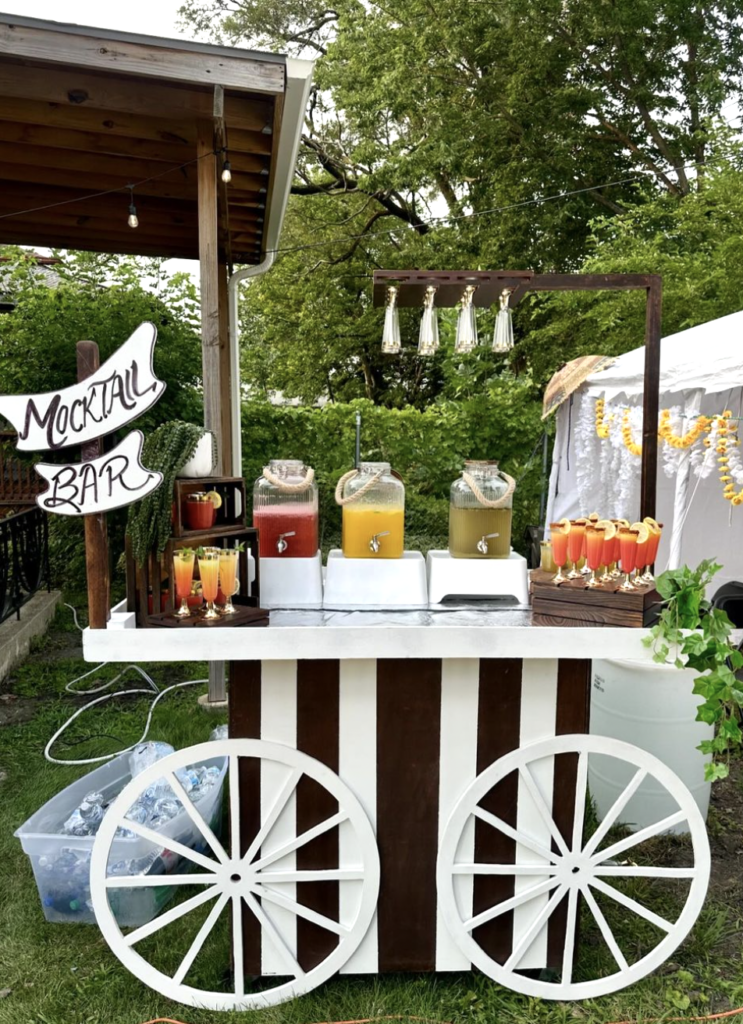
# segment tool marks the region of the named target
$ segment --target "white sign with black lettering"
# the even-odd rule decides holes
[[[143,498],[160,486],[163,478],[161,473],[147,469],[140,464],[143,436],[142,431],[134,430],[117,446],[109,452],[95,459],[81,463],[57,465],[41,463],[35,466],[36,470],[49,484],[48,489],[37,497],[37,504],[45,511],[73,516],[105,512],[128,505]]]
[[[18,433],[17,448],[21,450],[54,450],[73,445],[83,445],[119,429],[144,413],[161,397],[166,385],[153,374],[153,355],[157,332],[154,324],[147,322],[140,325],[122,346],[96,371],[82,382],[61,390],[38,395],[16,396],[0,396],[0,414],[12,423]]]

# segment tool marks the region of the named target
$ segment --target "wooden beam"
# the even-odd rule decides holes
[[[78,249],[99,252],[198,259],[198,249],[196,237],[178,237],[158,231],[150,233],[128,229],[121,233],[108,229],[88,229],[84,226],[73,224],[67,225],[18,222],[14,220],[0,221],[0,244],[30,245],[35,247],[46,246],[55,248]]]
[[[661,341],[662,279],[659,275],[648,275],[645,339],[643,397],[643,427],[641,478],[640,517],[655,517],[656,513],[658,459],[658,430],[659,408]]]
[[[136,179],[120,173],[116,176],[102,173],[90,161],[86,161],[89,171],[40,166],[32,161],[26,164],[4,162],[0,154],[0,183],[17,182],[53,187],[63,187],[80,189],[90,193],[107,190],[124,189]],[[137,194],[169,199],[190,200],[195,206],[197,195],[196,173],[194,167],[191,181],[175,172],[137,186]]]
[[[220,387],[221,395],[220,409],[221,415],[222,472],[226,476],[234,476],[236,472],[232,459],[231,374],[228,293],[228,268],[224,262],[220,262],[218,269],[219,342]]]
[[[204,408],[204,425],[217,436],[218,459],[215,469],[216,475],[222,475],[223,456],[225,450],[222,432],[221,405],[226,396],[222,392],[220,377],[220,329],[217,182],[217,167],[214,153],[213,124],[211,120],[198,121],[197,155],[198,159],[198,226],[200,278],[201,324]]]
[[[157,175],[157,180],[149,184],[155,190],[161,181],[169,185],[180,184],[195,201],[197,192],[197,175],[195,163],[169,170],[159,161],[107,155],[91,154],[70,149],[57,149],[40,146],[20,145],[0,141],[0,165],[13,165],[17,168],[45,168],[53,171],[71,171],[78,175],[98,175],[105,176],[112,180],[118,178],[127,183],[138,182]],[[229,190],[242,202],[256,206],[265,201],[265,193],[261,194],[260,189],[265,188],[266,176],[255,173],[236,172],[233,167],[233,179]],[[17,177],[22,171],[8,171],[9,180],[32,180],[26,177]],[[55,175],[50,175],[50,184],[61,183]]]
[[[85,154],[105,154],[124,157],[162,161],[174,166],[184,163],[194,155],[194,148],[174,138],[164,141],[155,141],[115,135],[38,126],[0,120],[0,140],[18,145],[38,145],[43,147],[66,149]],[[255,170],[260,171],[266,161],[256,158]]]
[[[653,276],[649,274],[535,274],[528,284],[528,291],[599,290],[635,290],[649,287]]]
[[[12,15],[0,15],[0,53],[10,57],[49,62],[54,65],[75,64],[88,69],[100,69],[148,78],[213,85],[217,81],[230,88],[264,94],[283,93],[285,85],[285,69],[282,63],[266,61],[251,55],[230,57],[222,50],[202,48],[195,50],[133,41],[119,37],[114,33],[97,33],[95,29],[82,29],[77,32],[26,26],[15,21]]]
[[[94,629],[105,629],[110,616],[109,550],[107,532],[107,518],[105,513],[84,515],[85,554],[88,598],[88,610],[89,628]],[[100,362],[98,345],[92,341],[78,341],[76,348],[78,381],[83,381],[99,370]],[[99,457],[103,451],[102,440],[96,439],[82,446],[81,453],[82,462],[91,461]]]
[[[116,74],[94,72],[78,67],[60,67],[20,65],[5,59],[0,59],[0,97],[39,101],[44,103],[98,110],[117,115],[152,115],[154,110],[159,118],[191,121],[195,118],[212,116],[212,87],[194,88],[178,84],[164,84]],[[264,97],[241,94],[226,94],[224,116],[231,126],[250,131],[261,131],[272,118],[272,104]]]

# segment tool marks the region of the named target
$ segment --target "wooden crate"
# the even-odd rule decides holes
[[[216,491],[222,498],[222,505],[216,512],[215,522],[212,531],[221,530],[224,536],[227,531],[240,531],[245,528],[246,506],[246,492],[244,479],[229,477],[211,477],[198,479],[182,478],[175,481],[174,498],[173,537],[192,539],[202,531],[193,531],[186,526],[184,515],[184,504],[187,496],[200,491]]]
[[[220,530],[216,527],[210,531],[190,532],[186,537],[171,537],[159,560],[152,553],[144,566],[134,561],[128,536],[126,542],[126,564],[127,610],[136,612],[138,626],[144,628],[159,625],[150,618],[161,613],[172,612],[177,605],[172,568],[174,551],[184,547],[215,546],[232,546],[241,542],[245,544],[245,550],[239,557],[238,577],[240,585],[240,593],[232,598],[235,606],[260,607],[260,587],[258,551],[258,531],[253,528],[234,529],[229,527]],[[256,576],[251,586],[248,580],[248,552],[253,554]],[[198,566],[194,575],[198,578]],[[159,595],[160,607],[156,607]]]
[[[584,580],[572,580],[559,585],[553,584],[553,574],[538,569],[531,572],[531,592],[533,619],[534,625],[549,626],[576,626],[591,627],[612,626],[642,628],[656,623],[660,610],[662,599],[653,586],[632,592],[618,589],[623,579],[595,588],[587,588]]]

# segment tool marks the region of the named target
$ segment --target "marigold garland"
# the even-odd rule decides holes
[[[677,435],[673,433],[671,425],[671,411],[666,409],[661,411],[658,433],[663,440],[672,447],[679,449],[691,447],[698,440],[702,433],[709,430],[712,420],[704,415],[699,416],[692,427],[684,435]]]
[[[609,438],[610,433],[609,423],[613,422],[614,416],[610,416],[606,422],[604,419],[605,403],[605,399],[597,399],[595,407],[596,421],[596,432],[598,437],[605,440]]]
[[[722,415],[716,418],[717,436],[716,451],[718,455],[718,464],[720,471],[720,481],[724,484],[723,497],[735,506],[743,505],[743,488],[736,493],[732,477],[730,473],[730,462],[729,445],[739,446],[740,444],[735,427],[731,427],[730,421],[732,414],[730,410],[725,410]]]
[[[622,435],[625,446],[633,455],[642,456],[642,444],[638,444],[633,440],[631,423],[630,422],[630,409],[626,408],[623,413],[622,426]]]

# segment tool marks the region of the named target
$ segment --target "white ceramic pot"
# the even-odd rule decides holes
[[[702,814],[706,818],[709,804],[711,784],[704,781],[704,765],[710,759],[697,749],[701,741],[714,738],[714,727],[695,720],[701,698],[692,692],[696,671],[667,665],[613,660],[593,660],[590,732],[629,742],[653,754],[671,768],[692,793]],[[606,813],[629,781],[633,770],[612,759],[600,758],[589,763],[589,786],[600,819]],[[656,823],[678,809],[668,793],[647,780],[642,783],[622,814],[623,823],[637,829]],[[689,831],[683,823],[672,831],[683,832]]]
[[[178,478],[203,478],[208,477],[212,474],[215,464],[214,452],[215,444],[215,439],[212,431],[206,431],[197,444],[194,454],[184,465],[178,474]]]

